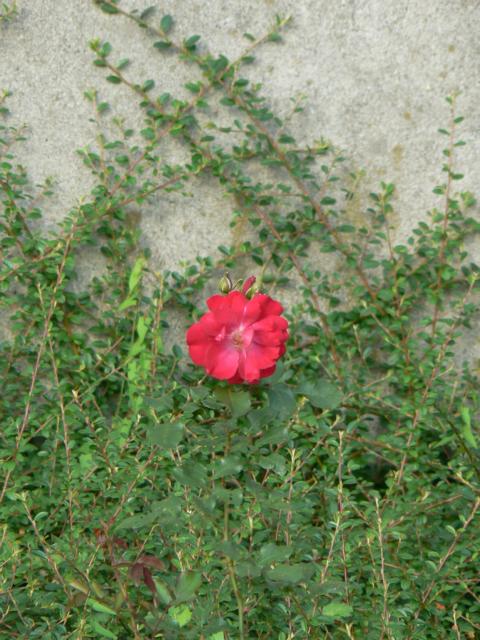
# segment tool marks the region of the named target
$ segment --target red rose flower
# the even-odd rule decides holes
[[[194,363],[203,367],[210,376],[222,380],[227,380],[231,383],[255,383],[261,378],[272,375],[276,367],[276,361],[285,353],[285,343],[288,337],[288,321],[281,315],[283,308],[280,304],[265,294],[257,293],[249,300],[245,294],[252,284],[254,279],[249,278],[243,288],[243,292],[233,291],[225,295],[215,295],[206,300],[210,310],[188,329],[186,337],[190,355]]]

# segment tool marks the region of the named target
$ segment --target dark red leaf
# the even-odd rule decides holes
[[[112,540],[112,544],[122,548],[127,550],[128,546],[127,542],[119,538],[115,537]]]
[[[153,568],[159,570],[164,570],[165,566],[163,562],[158,558],[154,556],[142,555],[137,560],[137,562],[142,564]]]
[[[156,595],[156,587],[149,569],[148,568],[144,566],[143,569],[143,574],[144,582],[147,587],[152,593],[154,595]]]
[[[136,563],[132,564],[129,570],[129,575],[135,583],[136,584],[140,584],[140,583],[144,577],[144,568],[142,564],[140,563]]]

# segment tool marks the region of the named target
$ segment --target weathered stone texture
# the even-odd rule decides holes
[[[260,79],[280,114],[288,113],[291,97],[302,93],[308,96],[306,110],[294,121],[293,128],[303,142],[325,137],[344,150],[354,166],[367,169],[371,186],[381,179],[395,182],[398,188],[397,205],[398,238],[402,237],[436,200],[430,189],[441,180],[441,149],[444,141],[436,130],[447,123],[448,109],[443,97],[460,89],[459,110],[466,118],[461,134],[468,144],[460,155],[466,178],[461,188],[476,190],[480,163],[480,2],[476,0],[436,0],[430,3],[411,0],[187,0],[162,0],[160,12],[173,14],[179,37],[200,33],[213,51],[234,58],[245,47],[244,31],[262,34],[277,15],[291,14],[293,19],[282,45],[264,45],[250,74]],[[154,78],[159,90],[177,91],[193,74],[173,58],[165,59],[151,50],[151,40],[132,23],[120,17],[105,15],[89,0],[18,0],[19,18],[0,29],[0,86],[13,91],[10,106],[16,121],[25,121],[31,129],[21,157],[37,183],[50,174],[58,179],[57,195],[49,214],[52,223],[61,218],[80,197],[88,193],[93,180],[74,150],[93,142],[96,132],[90,107],[82,93],[92,86],[99,87],[118,113],[134,123],[140,120],[135,98],[103,81],[101,69],[93,67],[88,41],[96,36],[110,41],[118,58],[126,56],[135,61],[131,69],[136,78]],[[232,204],[213,183],[198,182],[194,198],[160,197],[157,205],[144,210],[142,224],[159,268],[172,266],[231,238],[227,223]],[[124,0],[122,7],[142,9],[153,0]]]

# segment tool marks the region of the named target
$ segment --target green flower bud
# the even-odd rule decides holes
[[[220,279],[218,286],[220,292],[224,294],[228,294],[233,288],[233,283],[228,273],[224,273],[226,274]]]
[[[256,294],[261,292],[262,285],[262,281],[260,277],[252,286],[249,291],[249,294],[252,296]]]

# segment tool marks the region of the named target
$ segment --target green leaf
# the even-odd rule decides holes
[[[182,604],[175,607],[170,608],[168,613],[172,620],[176,623],[181,627],[185,626],[191,620],[192,616],[191,610],[189,609],[187,605]]]
[[[249,410],[251,406],[251,401],[249,393],[246,391],[241,391],[239,392],[230,392],[230,405],[232,416],[237,418],[246,414]]]
[[[140,256],[135,262],[130,275],[128,285],[130,295],[137,286],[139,282],[146,262],[144,258]]]
[[[141,315],[138,320],[136,329],[138,337],[138,340],[143,343],[144,340],[149,327],[149,320],[145,318]]]
[[[176,602],[183,602],[192,599],[200,586],[202,581],[201,574],[194,572],[188,572],[180,575],[175,593]]]
[[[229,388],[217,388],[215,391],[215,397],[231,411],[232,416],[236,418],[246,414],[249,410],[251,406],[251,401],[249,393],[246,391],[233,391]]]
[[[140,513],[126,518],[121,521],[117,526],[117,530],[128,529],[140,529],[149,527],[156,519],[156,514],[144,514]]]
[[[119,305],[118,310],[121,311],[125,310],[135,305],[136,305],[137,301],[135,298],[127,298]]]
[[[262,428],[266,425],[271,424],[273,419],[276,417],[274,412],[270,406],[263,407],[249,412],[248,419],[252,426],[256,429]]]
[[[200,40],[201,36],[197,35],[193,35],[184,41],[184,44],[185,48],[192,51],[196,49],[196,43]]]
[[[220,73],[222,71],[227,68],[228,64],[228,60],[224,55],[220,55],[218,59],[211,61],[210,66],[212,72],[216,75]]]
[[[112,50],[112,47],[110,43],[109,42],[105,42],[102,46],[101,49],[101,53],[102,57],[108,57]]]
[[[277,42],[281,41],[282,39],[279,33],[278,32],[274,32],[268,35],[268,41]]]
[[[92,607],[96,611],[100,613],[104,613],[109,615],[116,616],[117,612],[113,609],[106,605],[92,598],[87,598],[86,603]]]
[[[163,16],[161,20],[160,25],[161,29],[166,36],[171,30],[173,25],[173,20],[171,16],[167,14],[167,15]]]
[[[107,81],[113,84],[119,84],[121,83],[121,79],[118,76],[114,75],[110,75],[106,77],[106,79]]]
[[[118,636],[101,625],[101,624],[94,620],[91,620],[90,623],[92,627],[93,630],[98,634],[103,637],[108,638],[111,640],[117,640]]]
[[[312,577],[315,570],[313,566],[305,563],[299,563],[290,565],[286,564],[282,564],[278,565],[274,568],[267,570],[265,574],[268,579],[275,582],[281,582],[289,584],[295,584],[307,580]]]
[[[118,13],[118,9],[113,6],[112,5],[105,2],[101,2],[99,6],[102,11],[108,14],[116,14]]]
[[[336,199],[332,197],[326,196],[325,197],[321,199],[320,203],[324,206],[328,206],[336,204]]]
[[[181,498],[172,494],[163,500],[154,502],[152,505],[152,514],[155,515],[156,520],[164,522],[177,522],[181,511],[183,502],[182,502]]]
[[[287,560],[290,556],[293,550],[291,546],[282,545],[278,545],[274,543],[266,543],[260,550],[258,557],[258,563],[262,566],[270,565],[275,562],[281,562]]]
[[[164,50],[170,48],[172,45],[173,44],[169,41],[156,41],[153,46],[156,48],[160,50]]]
[[[353,225],[347,224],[341,224],[336,227],[337,231],[341,233],[353,233],[357,230],[356,229]]]
[[[148,19],[154,13],[156,9],[155,5],[151,5],[153,6],[146,7],[140,14],[140,19],[144,21]]]
[[[289,437],[289,433],[287,429],[284,424],[274,425],[270,427],[267,423],[267,428],[263,435],[254,443],[258,447],[264,447],[273,444],[277,444],[281,442],[285,442]],[[260,424],[261,427],[261,421]]]
[[[154,582],[157,590],[158,595],[163,604],[169,605],[172,600],[170,593],[165,583],[158,578],[154,578]]]
[[[228,456],[215,461],[213,468],[214,474],[216,478],[221,478],[227,476],[239,474],[242,469],[242,465],[237,458],[233,456]]]
[[[145,127],[147,128],[142,129],[140,133],[145,139],[150,140],[154,140],[156,136],[155,131],[154,129],[150,127]]]
[[[261,575],[262,569],[257,563],[250,561],[241,561],[236,564],[236,572],[239,577],[245,577],[256,578]]]
[[[154,425],[147,430],[147,439],[149,444],[158,446],[163,449],[171,449],[177,447],[183,438],[184,434],[184,425],[178,421],[173,423],[166,423]]]
[[[142,91],[147,92],[151,90],[155,85],[155,81],[151,79],[147,79],[143,84],[141,88],[142,88]]]
[[[285,467],[286,460],[283,456],[278,453],[272,453],[269,455],[258,458],[258,464],[261,468],[271,470],[275,470],[275,472],[281,475],[284,475],[286,471],[286,465]]]
[[[189,82],[185,84],[186,88],[193,93],[198,94],[201,90],[202,86],[202,82]]]
[[[215,546],[217,551],[229,558],[237,562],[242,556],[242,549],[241,545],[235,543],[229,540],[223,540]]]
[[[477,448],[477,442],[473,433],[471,426],[471,420],[469,408],[463,405],[461,409],[461,414],[463,421],[463,426],[462,433],[465,440],[468,444],[474,448]]]
[[[199,463],[194,464],[184,464],[181,468],[177,468],[172,471],[172,475],[176,478],[179,483],[188,486],[196,488],[203,488],[207,483],[208,479],[206,469]]]
[[[297,392],[307,397],[313,406],[322,409],[334,409],[341,405],[343,396],[339,389],[329,381],[324,379],[322,379],[317,382],[313,382],[309,381],[305,382],[298,387]]]
[[[296,407],[296,402],[295,397],[291,389],[285,384],[281,383],[271,387],[268,391],[269,404],[272,412],[282,420],[288,419],[293,413]]]
[[[339,601],[337,602],[332,602],[325,606],[322,610],[323,615],[334,618],[338,618],[349,617],[353,612],[353,608],[349,605]]]

